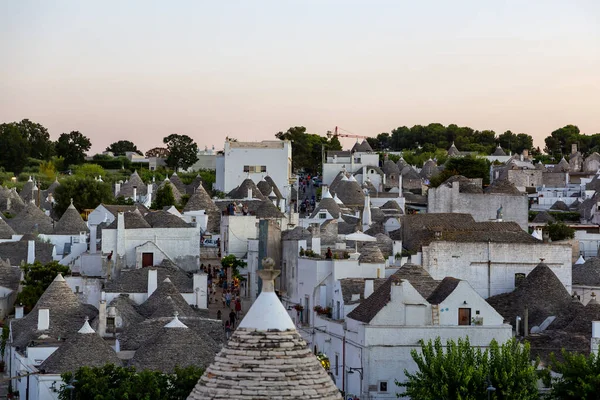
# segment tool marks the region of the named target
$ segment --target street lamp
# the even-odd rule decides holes
[[[347,373],[349,374],[353,374],[355,371],[359,373],[360,379],[360,390],[359,388],[360,393],[359,396],[362,396],[362,391],[363,373],[363,368],[357,368],[349,367]]]
[[[488,400],[492,399],[491,398],[491,393],[496,391],[496,389],[491,383],[488,377],[488,387],[486,388]]]
[[[67,385],[64,388],[70,391],[70,399],[72,400],[73,398],[75,388],[74,384],[77,383],[77,380],[73,378],[71,378],[71,379]]]

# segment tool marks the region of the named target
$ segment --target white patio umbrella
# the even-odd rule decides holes
[[[358,253],[357,248],[357,243],[360,242],[374,242],[378,240],[375,237],[368,235],[360,231],[357,231],[351,234],[347,235],[346,235],[345,239],[348,241],[354,241],[355,243],[355,252]]]

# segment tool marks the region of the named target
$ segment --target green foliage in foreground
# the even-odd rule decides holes
[[[61,375],[63,383],[59,391],[59,400],[173,400],[185,400],[189,395],[204,371],[198,367],[176,368],[173,374],[166,374],[156,371],[145,370],[137,372],[132,366],[128,368],[108,364],[103,367],[82,367],[74,373],[65,373]],[[73,382],[74,378],[73,389],[68,387],[69,383]]]
[[[563,349],[562,354],[564,361],[560,363],[552,353],[550,365],[545,373],[544,382],[547,386],[551,386],[551,392],[548,399],[573,400],[587,400],[598,399],[600,395],[600,356],[593,354],[587,356],[582,354],[569,352]],[[551,370],[560,375],[559,377],[552,378],[549,371]]]
[[[491,399],[531,400],[539,398],[536,369],[539,362],[531,363],[529,344],[521,344],[513,339],[500,346],[494,339],[485,351],[472,347],[468,339],[448,340],[444,347],[439,337],[433,342],[421,342],[421,352],[414,350],[410,353],[417,366],[417,373],[405,372],[407,382],[395,382],[406,391],[397,397],[409,397],[414,400],[488,400],[488,388],[491,384],[496,390],[489,393]]]

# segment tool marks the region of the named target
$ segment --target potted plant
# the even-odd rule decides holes
[[[298,313],[302,312],[304,309],[304,307],[300,304],[295,304],[293,307],[297,312]]]
[[[305,255],[305,251],[301,245],[299,253],[300,256],[304,256]]]
[[[316,313],[320,315],[321,313],[322,315],[323,309],[320,305],[317,305],[313,307],[313,309]]]

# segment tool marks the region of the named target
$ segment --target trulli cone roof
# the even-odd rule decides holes
[[[242,321],[230,340],[207,369],[188,398],[188,400],[213,399],[241,400],[248,399],[297,399],[342,400],[340,393],[325,370],[296,330],[292,320],[274,292],[274,279],[280,272],[273,270],[273,261],[268,259],[263,262],[264,269],[258,271],[263,281],[263,290]]]

